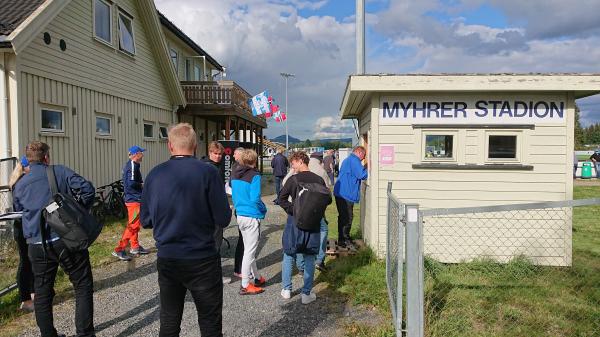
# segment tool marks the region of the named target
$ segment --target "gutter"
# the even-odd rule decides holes
[[[2,132],[5,148],[1,150],[0,155],[2,158],[6,158],[11,157],[10,131],[8,101],[7,72],[5,58],[5,53],[0,52],[0,119],[5,126],[6,130],[5,132]]]

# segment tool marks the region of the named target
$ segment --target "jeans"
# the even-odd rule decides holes
[[[158,281],[160,290],[160,337],[166,337],[179,336],[186,292],[189,290],[196,305],[198,321],[201,337],[222,337],[222,315],[223,293],[222,271],[220,257],[216,255],[205,259],[177,259],[157,258]]]
[[[328,231],[328,225],[324,218],[323,220],[322,218],[320,226],[320,241],[319,252],[316,258],[316,265],[320,264],[324,262],[327,247]],[[298,253],[296,259],[296,264],[299,270],[304,270],[304,254]]]
[[[34,277],[35,296],[34,301],[36,321],[42,337],[57,337],[57,332],[53,324],[53,314],[52,305],[55,294],[54,289],[54,284],[59,264],[69,278],[75,291],[75,322],[77,337],[87,337],[94,336],[93,311],[93,280],[88,250],[74,252],[68,251],[62,241],[59,240],[48,244],[46,253],[41,244],[29,244],[29,254],[32,265]]]
[[[282,182],[284,178],[285,177],[279,177],[275,176],[275,189],[277,198],[276,200],[278,200],[280,195]],[[279,201],[275,201],[277,202]]]
[[[595,162],[596,175],[598,179],[599,177],[600,179],[600,162]]]
[[[315,255],[310,255],[306,254],[302,257],[304,258],[304,272],[303,274],[304,284],[301,292],[304,294],[309,295],[311,292],[313,285],[315,266]],[[289,255],[285,253],[283,254],[282,273],[282,283],[283,289],[292,290],[292,272],[294,261],[298,254]]]
[[[345,243],[346,241],[350,241],[350,232],[353,220],[353,209],[354,203],[350,202],[343,198],[336,196],[335,199],[336,203],[336,207],[338,211],[338,243],[341,244]]]
[[[331,184],[331,186],[334,186],[335,182],[334,173],[332,170],[332,172],[328,172],[327,174],[330,180]]]

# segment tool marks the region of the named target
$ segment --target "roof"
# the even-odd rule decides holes
[[[200,55],[205,56],[207,60],[219,70],[224,72],[223,66],[219,64],[216,60],[205,51],[189,37],[169,20],[159,11],[158,12],[161,24],[168,29],[179,38]]]
[[[600,93],[600,74],[550,73],[512,74],[487,74],[477,73],[475,74],[389,74],[353,75],[349,76],[340,109],[342,118],[358,118],[370,102],[371,94],[378,92],[391,94],[432,92],[439,93],[492,92],[572,92],[577,99]]]
[[[0,35],[8,36],[40,6],[46,0],[2,0],[2,9],[0,12]]]

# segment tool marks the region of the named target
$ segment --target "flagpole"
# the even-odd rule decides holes
[[[283,72],[279,74],[285,79],[285,113],[287,117],[288,115],[289,117],[288,104],[288,88],[287,86],[288,82],[288,78],[292,77],[296,77],[295,76],[294,74],[286,73]],[[288,118],[286,117],[285,123],[286,129],[286,155],[289,154],[289,143],[288,122]]]

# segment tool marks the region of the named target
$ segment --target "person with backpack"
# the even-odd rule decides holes
[[[263,286],[266,282],[265,278],[261,276],[256,263],[256,254],[260,237],[260,221],[265,218],[267,210],[261,199],[261,177],[256,168],[258,155],[253,149],[246,149],[241,155],[241,164],[236,166],[235,170],[232,174],[231,185],[232,183],[232,197],[237,216],[238,225],[243,237],[244,247],[244,254],[242,262],[240,295],[252,295],[264,292]],[[249,274],[252,274],[253,279],[253,283],[250,282]]]
[[[128,214],[128,221],[124,232],[120,241],[112,253],[112,255],[121,260],[126,261],[131,260],[131,257],[126,254],[125,249],[129,243],[130,247],[130,253],[133,255],[140,255],[150,253],[138,243],[138,234],[140,230],[140,206],[143,184],[143,180],[140,168],[142,160],[144,155],[145,149],[135,145],[128,149],[129,158],[122,171],[122,177],[124,189],[124,199]]]
[[[279,197],[279,204],[286,212],[288,216],[282,239],[283,251],[282,276],[282,287],[281,296],[285,299],[291,299],[292,283],[292,270],[297,254],[302,254],[304,259],[304,271],[303,275],[304,283],[301,293],[301,304],[308,304],[316,300],[316,294],[312,292],[315,264],[315,258],[319,251],[320,241],[320,227],[326,208],[331,202],[331,195],[323,179],[308,169],[309,157],[303,152],[295,152],[289,159],[296,174],[287,180]]]
[[[53,197],[51,181],[48,172],[52,169],[56,184],[57,192],[74,197],[85,208],[90,209],[94,201],[95,189],[91,183],[67,167],[60,165],[50,166],[49,145],[38,141],[31,141],[26,148],[26,155],[30,165],[30,172],[22,177],[14,186],[13,197],[15,211],[22,211],[23,234],[29,246],[29,255],[33,269],[35,294],[34,301],[36,321],[42,337],[64,336],[64,334],[58,334],[54,326],[52,305],[55,293],[53,288],[59,265],[68,276],[74,288],[76,305],[75,316],[76,333],[78,337],[87,337],[94,336],[93,309],[93,280],[89,255],[87,248],[76,250],[67,248],[66,241],[47,224],[47,216],[41,215],[58,211],[49,208],[57,203],[50,201]]]

